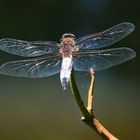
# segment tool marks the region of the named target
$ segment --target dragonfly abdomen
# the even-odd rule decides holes
[[[60,78],[61,84],[64,89],[66,89],[66,87],[68,83],[70,80],[70,76],[72,68],[73,63],[72,62],[72,56],[68,57],[63,57],[61,68],[60,74]]]

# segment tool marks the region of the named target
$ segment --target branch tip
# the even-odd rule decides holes
[[[91,75],[94,75],[95,73],[93,67],[91,67],[90,70]]]

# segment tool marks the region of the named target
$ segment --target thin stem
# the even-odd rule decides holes
[[[78,88],[76,84],[73,70],[72,69],[70,84],[71,89],[73,94],[80,109],[84,117],[88,118],[89,117],[89,113],[85,106],[83,101],[80,95]]]
[[[88,93],[88,102],[87,109],[89,113],[90,111],[90,114],[93,110],[93,96],[94,82],[94,72],[93,68],[90,69],[91,77],[91,81]]]

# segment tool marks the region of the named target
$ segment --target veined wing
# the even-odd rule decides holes
[[[8,38],[2,38],[4,39],[0,39],[0,49],[4,51],[12,54],[21,56],[26,57],[30,57],[41,56],[47,54],[55,53],[58,52],[59,48],[59,43],[54,42],[50,41],[31,41],[31,42],[20,40]]]
[[[4,64],[0,67],[0,74],[2,74],[12,76],[22,77],[37,78],[45,77],[50,76],[56,74],[60,72],[61,62],[61,60],[55,57],[51,57],[47,58],[43,57],[42,58],[38,58],[25,60],[14,61],[8,62]]]
[[[78,71],[89,71],[89,70],[92,66],[95,71],[96,71],[108,68],[118,64],[122,63],[131,59],[135,57],[136,55],[135,51],[129,48],[125,48],[125,47],[123,48],[117,48],[102,50],[91,50],[87,51],[83,50],[77,54],[75,55],[74,62],[74,69]]]
[[[102,32],[97,33],[85,36],[82,37],[76,40],[77,42],[77,46],[78,44],[79,48],[84,49],[94,49],[101,48],[112,45],[113,44],[119,41],[128,35],[133,31],[135,27],[132,23],[126,22],[119,24],[108,29]]]

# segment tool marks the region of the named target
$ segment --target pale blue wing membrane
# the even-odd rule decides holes
[[[117,48],[102,50],[91,50],[87,51],[83,50],[75,55],[74,60],[74,70],[79,71],[89,71],[92,66],[95,71],[102,70],[127,61],[135,57],[136,55],[135,51],[129,48],[125,48],[125,47],[123,48]]]
[[[21,77],[38,78],[40,78],[50,76],[56,74],[60,72],[61,62],[61,60],[57,58],[58,59],[54,58],[35,58],[33,59],[24,60],[14,61],[8,62],[4,64],[0,67],[0,74],[12,76]]]
[[[59,50],[59,43],[58,43],[51,41],[33,41],[31,42],[20,40],[8,38],[2,38],[4,39],[0,39],[0,49],[11,54],[17,55],[25,57],[33,57],[40,56],[53,53],[57,53]]]
[[[102,32],[97,33],[81,37],[76,40],[77,46],[81,49],[94,49],[101,48],[112,45],[113,44],[119,41],[128,35],[133,31],[135,27],[132,23],[126,22],[119,24],[108,29]]]

